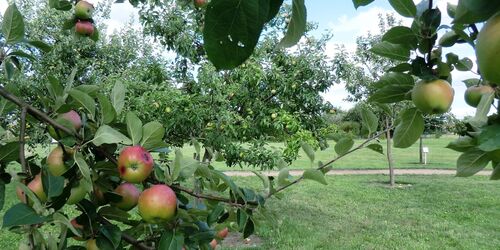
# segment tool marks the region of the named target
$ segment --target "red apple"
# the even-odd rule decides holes
[[[75,6],[75,16],[80,19],[87,19],[91,18],[94,9],[93,5],[86,1],[80,0]]]
[[[84,228],[84,226],[80,224],[76,221],[76,218],[75,218],[70,221],[73,226],[77,231],[82,232]],[[76,236],[73,236],[73,240],[74,239],[78,241],[83,241],[84,239],[84,238]]]
[[[139,198],[138,205],[139,213],[143,219],[145,221],[149,223],[159,223],[163,222],[168,221],[174,218],[176,212],[177,204],[177,200],[175,192],[171,188],[166,185],[159,184],[161,185],[155,185],[143,191]]]
[[[64,174],[68,169],[69,166],[65,166],[65,158],[72,157],[72,156],[74,152],[73,150],[69,148],[65,148],[66,154],[65,156],[61,146],[57,146],[57,147],[53,149],[47,158],[47,166],[50,173],[54,176],[60,176]]]
[[[125,211],[129,211],[137,205],[139,197],[141,193],[138,188],[134,185],[130,183],[125,182],[118,186],[114,191],[116,193],[122,196],[122,200],[121,201],[116,203],[112,203],[114,206]]]
[[[75,29],[76,33],[82,35],[90,36],[92,35],[94,31],[94,27],[92,23],[88,21],[78,21],[75,25]]]
[[[124,148],[121,153],[118,160],[118,170],[121,178],[128,182],[135,183],[139,183],[145,180],[151,173],[153,169],[153,159],[150,153],[140,146],[132,146]]]
[[[81,119],[79,115],[76,111],[72,110],[69,111],[69,112],[61,114],[56,118],[56,122],[63,126],[68,128],[73,129],[77,132],[81,129],[82,125],[82,123]],[[67,134],[61,131],[57,131],[57,133],[54,127],[50,126],[48,129],[49,133],[53,138],[57,140],[67,136]]]
[[[194,5],[199,8],[203,7],[206,3],[208,1],[204,0],[194,0]]]
[[[228,228],[227,227],[223,229],[218,232],[217,235],[218,238],[222,239],[226,238],[229,232]]]
[[[47,200],[47,196],[44,192],[42,183],[41,174],[39,174],[35,176],[35,177],[32,181],[28,183],[27,187],[36,195],[41,202],[45,202]],[[22,189],[18,188],[17,187],[16,193],[21,202],[26,203],[25,194],[25,193]],[[33,203],[30,199],[29,204]]]
[[[212,249],[215,249],[217,247],[218,241],[217,243],[216,239],[214,239],[209,243]]]

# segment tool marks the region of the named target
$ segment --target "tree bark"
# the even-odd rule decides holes
[[[390,185],[391,187],[395,185],[394,165],[392,153],[392,139],[391,134],[389,129],[386,132],[386,136],[387,146],[386,153],[388,162],[390,181]],[[392,127],[391,126],[391,123],[390,118],[386,118],[386,127],[388,128]]]

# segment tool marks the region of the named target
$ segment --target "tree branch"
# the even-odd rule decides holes
[[[392,127],[390,127],[385,130],[378,133],[372,137],[366,140],[362,143],[361,144],[342,155],[340,155],[319,167],[315,169],[318,170],[322,170],[337,161],[345,156],[358,150],[364,148],[365,145],[374,140],[378,138],[382,135],[388,131],[392,129]],[[288,184],[281,187],[277,189],[272,193],[269,193],[266,198],[268,198],[274,195],[279,192],[280,192],[289,187],[298,183],[304,179],[303,175],[297,179],[293,181]]]
[[[27,110],[24,106],[21,111],[20,123],[19,144],[19,159],[22,169],[23,174],[28,174],[29,178],[33,177],[32,176],[30,168],[27,165],[25,153],[25,140],[26,120]],[[29,245],[30,249],[35,249],[35,245],[34,238],[32,231],[32,226],[28,226],[29,230],[28,241],[29,239]],[[24,196],[25,201],[28,202],[28,197],[26,193]],[[28,183],[23,183],[26,184]]]

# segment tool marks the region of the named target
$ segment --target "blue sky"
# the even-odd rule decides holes
[[[351,0],[305,0],[308,12],[308,20],[319,24],[318,34],[327,29],[332,30],[334,35],[332,41],[328,44],[326,53],[333,56],[336,44],[343,44],[349,49],[353,49],[355,45],[355,41],[356,37],[370,32],[378,32],[378,13],[395,13],[392,9],[387,0],[376,0],[368,6],[361,7],[356,10],[353,5]],[[469,72],[453,72],[453,84],[455,91],[455,98],[451,112],[460,117],[474,114],[475,110],[464,103],[463,96],[465,89],[465,85],[460,81],[476,76]],[[106,21],[108,28],[108,32],[119,29],[131,20],[131,18],[137,20],[137,10],[127,3],[121,4],[114,4],[112,8],[111,18]],[[346,110],[354,105],[344,100],[347,94],[342,83],[338,83],[327,92],[323,94],[324,98],[335,106],[339,106]],[[443,24],[449,24],[451,20],[446,14],[446,3],[449,2],[456,4],[458,0],[434,0],[435,4],[439,6],[443,14]],[[454,48],[454,52],[460,56],[467,56],[475,61],[474,51],[466,46],[461,46],[458,48]],[[0,11],[4,11],[7,6],[7,0],[0,0]],[[112,1],[110,0],[86,0],[95,4],[105,1]],[[410,25],[411,19],[402,18],[403,24]],[[443,55],[449,51],[444,50]],[[421,0],[413,0],[417,3]]]

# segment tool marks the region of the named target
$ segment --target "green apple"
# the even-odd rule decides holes
[[[94,9],[93,5],[86,1],[82,0],[80,2],[79,0],[75,6],[75,16],[79,19],[90,19],[94,10]]]
[[[465,91],[464,98],[467,104],[473,107],[477,107],[480,101],[483,94],[494,93],[494,89],[491,86],[487,85],[484,85],[480,86],[474,86],[470,87]]]
[[[87,191],[85,187],[80,183],[78,183],[72,187],[70,191],[70,195],[66,203],[66,204],[71,205],[75,204],[79,202],[84,199],[87,193]]]
[[[74,151],[70,148],[65,148],[66,154],[65,156],[61,146],[57,146],[57,147],[53,149],[47,158],[47,166],[50,173],[54,176],[60,176],[64,174],[71,166],[66,166],[65,164],[65,160],[73,156]]]
[[[477,61],[480,72],[484,79],[491,82],[496,83],[500,83],[500,12],[495,15],[491,17],[483,27],[479,33],[477,37],[476,50]]]
[[[427,81],[419,81],[414,87],[411,94],[412,100],[415,105],[418,109],[424,113],[429,114],[441,114],[447,112],[450,108],[453,101],[454,95],[454,90],[448,82],[444,80],[438,79],[439,80]]]

